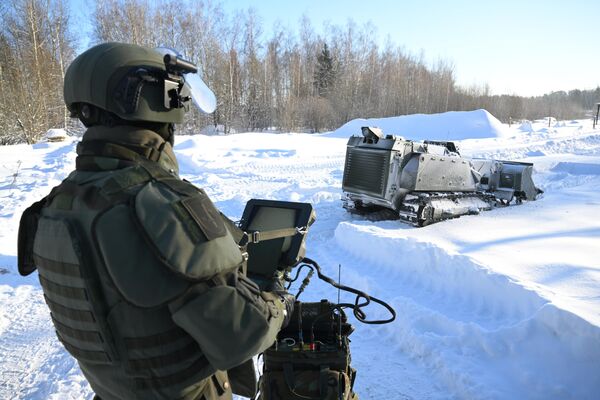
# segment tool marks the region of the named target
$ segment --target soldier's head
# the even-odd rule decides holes
[[[105,43],[90,48],[75,59],[66,71],[64,82],[64,100],[72,116],[80,119],[87,127],[97,125],[130,125],[159,128],[183,122],[184,115],[192,102],[205,112],[213,112],[216,104],[213,93],[204,84],[197,74],[197,68],[193,63],[183,60],[175,51],[167,49],[152,49],[135,45],[119,43]]]

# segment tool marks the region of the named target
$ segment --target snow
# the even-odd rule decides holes
[[[63,129],[59,129],[53,128],[55,129],[49,129],[44,136],[46,140],[55,141],[61,141],[66,139],[67,138],[67,134],[65,130]]]
[[[540,200],[447,221],[418,229],[393,221],[371,222],[343,211],[340,199],[346,141],[349,134],[359,134],[364,120],[325,135],[251,133],[222,136],[177,136],[175,149],[181,165],[182,176],[205,189],[219,208],[232,219],[239,219],[250,197],[313,202],[318,217],[309,234],[307,256],[318,261],[327,275],[335,276],[341,263],[343,284],[359,288],[392,304],[399,315],[394,323],[381,326],[362,325],[351,317],[357,331],[351,336],[353,365],[358,371],[356,389],[361,399],[597,399],[600,392],[600,205],[600,130],[593,130],[591,121],[532,121],[505,127],[483,110],[468,113],[411,116],[378,120],[384,132],[402,135],[409,139],[463,139],[458,143],[463,155],[534,162],[534,180],[545,192]],[[74,168],[76,140],[68,138],[66,142],[0,147],[0,399],[89,399],[92,393],[76,364],[56,341],[37,277],[20,278],[16,271],[16,234],[20,215],[25,207],[46,194]],[[314,278],[300,300],[337,299],[337,291]],[[385,310],[371,305],[366,309],[369,318],[386,318]],[[342,301],[353,300],[342,293]]]
[[[449,112],[437,114],[417,114],[386,118],[356,119],[350,121],[326,136],[332,137],[345,138],[353,135],[360,134],[360,128],[364,126],[370,126],[382,128],[385,134],[392,134],[405,137],[414,140],[458,140],[472,138],[487,138],[502,137],[507,134],[507,128],[497,119],[486,110],[481,109],[472,111]]]

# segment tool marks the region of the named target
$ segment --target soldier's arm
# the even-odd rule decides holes
[[[170,304],[173,320],[196,340],[210,363],[217,369],[226,370],[241,364],[273,344],[284,320],[285,308],[278,295],[270,292],[261,292],[256,285],[236,271],[235,271],[215,278],[207,282],[193,286],[182,296]]]
[[[278,295],[260,291],[256,285],[237,272],[244,262],[240,249],[219,213],[203,191],[195,188],[185,182],[172,180],[159,183],[150,183],[138,193],[135,202],[135,209],[139,225],[162,264],[184,280],[193,283],[188,290],[174,298],[169,305],[174,322],[188,332],[199,344],[210,363],[217,369],[225,370],[240,364],[273,344],[284,319],[284,307]]]

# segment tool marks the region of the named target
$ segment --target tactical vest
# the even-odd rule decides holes
[[[75,171],[46,197],[26,210],[22,217],[19,232],[19,272],[25,276],[36,269],[58,338],[70,354],[77,359],[93,390],[103,399],[195,399],[208,390],[216,392],[203,395],[209,399],[230,398],[224,374],[216,373],[193,338],[173,322],[169,304],[190,292],[211,284],[211,279],[240,268],[243,258],[224,221],[205,193],[171,174],[157,164],[146,160],[120,165],[120,169],[101,171],[83,165],[84,157],[78,160],[78,167],[87,171]],[[120,151],[118,145],[111,150],[104,148],[103,152]]]

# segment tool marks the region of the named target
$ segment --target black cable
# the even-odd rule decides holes
[[[305,264],[301,264],[296,270],[296,272],[294,278],[286,278],[286,281],[289,282],[289,283],[286,289],[289,290],[289,287],[290,289],[292,283],[296,281],[299,277],[301,270],[306,267],[312,269],[311,266],[312,265]]]
[[[320,279],[341,290],[352,293],[356,295],[356,299],[354,304],[348,303],[341,303],[337,306],[344,308],[351,308],[356,319],[360,322],[367,324],[385,324],[394,321],[396,317],[396,312],[389,304],[375,297],[370,296],[362,291],[343,285],[338,284],[332,279],[323,274],[320,267],[316,261],[305,257],[302,261],[303,264],[299,267],[295,277],[292,281],[297,280],[301,269],[306,266],[307,267],[316,270],[317,275]],[[383,320],[367,320],[366,314],[362,309],[370,304],[372,301],[379,304],[388,310],[391,316],[390,318]],[[363,303],[360,299],[364,299]]]
[[[297,270],[294,278],[285,277],[284,279],[289,282],[288,286],[286,288],[289,292],[290,286],[291,288],[292,283],[298,280],[301,270],[305,267],[309,268],[309,271],[307,275],[303,280],[301,285],[296,293],[295,298],[298,299],[298,298],[308,285],[314,273],[314,269],[311,265],[303,264]]]

